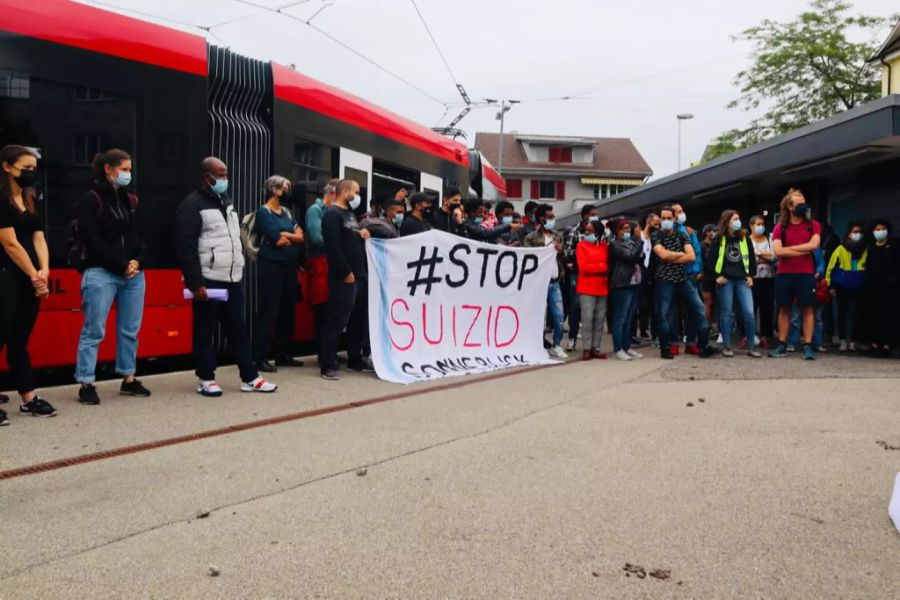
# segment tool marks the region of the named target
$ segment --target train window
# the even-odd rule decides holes
[[[292,204],[302,204],[303,209],[314,203],[327,181],[332,178],[334,154],[334,149],[328,146],[304,140],[295,140],[294,147],[291,179],[294,184],[293,190]]]
[[[72,165],[82,167],[90,167],[93,161],[94,156],[109,147],[109,141],[108,136],[101,134],[95,134],[87,133],[85,134],[76,134],[73,139]]]
[[[30,95],[30,79],[27,75],[7,70],[0,70],[0,97],[16,99],[28,99]]]
[[[74,93],[74,100],[80,102],[92,102],[105,101],[113,99],[108,93],[100,89],[87,86],[75,86]]]

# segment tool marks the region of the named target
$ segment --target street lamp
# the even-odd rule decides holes
[[[677,170],[680,171],[681,169],[682,139],[682,121],[693,119],[694,115],[690,113],[683,113],[677,115],[678,125],[678,136],[677,159]]]
[[[499,146],[497,172],[502,176],[503,153],[504,143],[504,131],[505,113],[512,109],[512,105],[519,103],[521,101],[515,100],[500,100],[500,109],[495,118],[500,121],[500,129]]]

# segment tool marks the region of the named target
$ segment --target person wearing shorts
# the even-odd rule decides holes
[[[781,217],[773,232],[774,253],[779,259],[775,280],[775,301],[778,307],[778,344],[768,355],[774,358],[785,357],[792,305],[796,302],[802,313],[803,356],[805,360],[815,360],[815,353],[812,344],[815,324],[816,288],[814,252],[821,243],[821,225],[811,218],[809,208],[803,195],[799,190],[790,189],[780,204]]]

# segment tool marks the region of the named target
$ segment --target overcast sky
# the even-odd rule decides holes
[[[749,46],[730,37],[766,18],[787,20],[808,6],[804,0],[758,0],[751,2],[708,0],[648,0],[627,2],[604,0],[415,0],[455,75],[474,101],[485,98],[519,99],[524,101],[507,114],[506,130],[527,133],[630,137],[659,177],[676,170],[677,113],[692,112],[695,116],[683,129],[683,164],[698,160],[708,142],[721,131],[746,124],[750,116],[738,110],[725,110],[726,103],[737,95],[731,80],[748,63]],[[247,55],[296,65],[297,70],[393,110],[426,125],[447,124],[461,109],[456,106],[446,110],[441,104],[391,77],[302,23],[270,12],[212,29],[210,41]],[[438,99],[452,104],[461,101],[456,88],[415,11],[412,0],[308,0],[284,11],[306,20],[329,3],[311,22]],[[234,0],[103,0],[136,17],[129,9],[206,27],[261,10]],[[473,110],[460,124],[472,146],[476,131],[499,131],[495,109]],[[887,16],[898,9],[896,0],[857,0],[854,8],[861,13]],[[590,100],[540,101],[588,92]],[[284,6],[291,0],[252,0],[268,7]]]

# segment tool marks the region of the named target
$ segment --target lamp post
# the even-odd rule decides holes
[[[690,113],[683,113],[677,115],[678,125],[678,136],[677,159],[677,170],[680,171],[681,169],[682,141],[682,121],[693,119],[694,115]]]
[[[505,113],[512,109],[512,105],[519,103],[521,101],[515,100],[500,100],[500,109],[495,118],[500,121],[500,131],[497,172],[502,176],[503,153],[504,143],[504,133]]]

